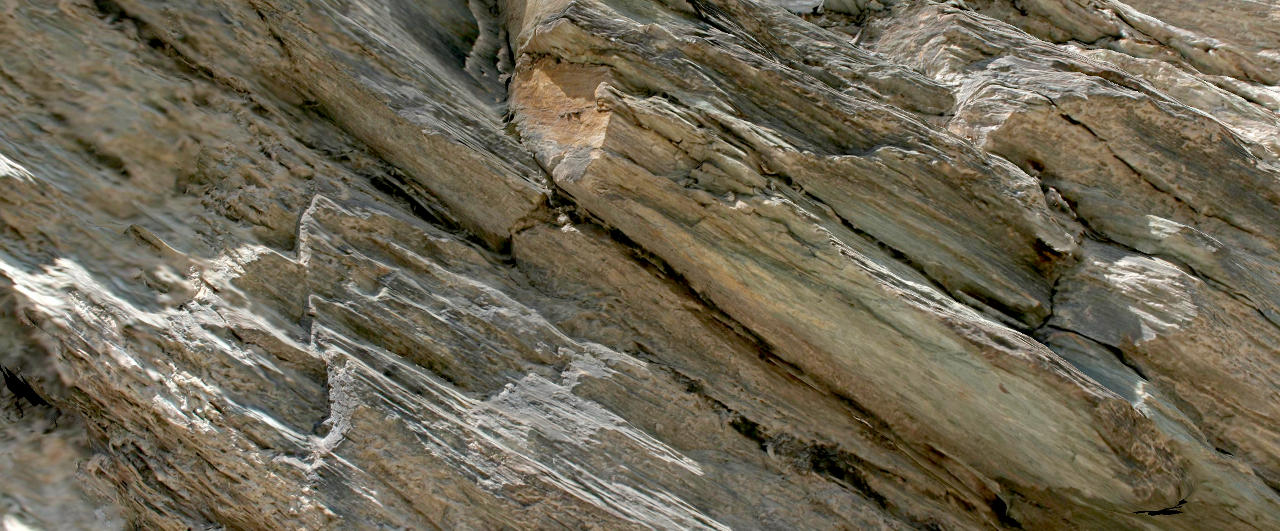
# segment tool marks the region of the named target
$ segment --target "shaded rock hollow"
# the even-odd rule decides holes
[[[830,0],[430,0],[0,0],[0,363],[4,376],[0,510],[5,528],[507,528],[686,529],[995,528],[1280,529],[1280,4],[1270,0],[1192,3],[1163,0]]]

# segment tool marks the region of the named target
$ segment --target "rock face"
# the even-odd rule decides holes
[[[1273,0],[951,0],[795,0],[0,0],[0,407],[0,508],[5,528],[505,528],[680,529],[999,528],[1280,529],[1280,4]]]

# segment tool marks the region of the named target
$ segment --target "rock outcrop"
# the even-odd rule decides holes
[[[18,528],[660,528],[997,528],[1280,529],[1280,4],[1270,0],[1201,3],[1146,0],[786,0],[0,0],[0,389],[3,525]]]

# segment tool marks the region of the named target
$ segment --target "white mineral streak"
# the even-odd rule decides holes
[[[1280,529],[1280,4],[1274,1],[892,0],[0,0],[0,479],[0,529],[503,529],[981,529]]]

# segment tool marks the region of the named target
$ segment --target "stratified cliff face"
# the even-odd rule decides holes
[[[1037,528],[1280,529],[1280,4],[1275,0],[877,0],[210,0],[0,0],[0,446],[0,526],[49,528],[444,529],[549,528],[633,529]]]

